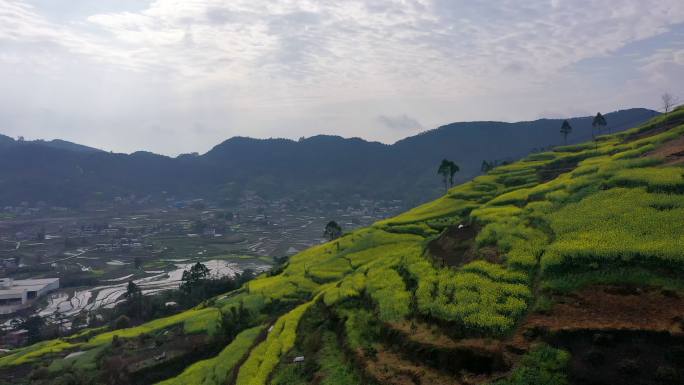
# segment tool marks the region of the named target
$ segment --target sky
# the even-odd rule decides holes
[[[389,143],[450,122],[481,120],[521,121],[547,117],[582,116],[632,107],[661,108],[660,96],[665,92],[684,98],[684,0],[301,0],[0,0],[0,133],[13,137],[63,139],[117,152],[150,151],[170,155],[206,151],[231,136],[297,138],[323,134],[357,137]]]

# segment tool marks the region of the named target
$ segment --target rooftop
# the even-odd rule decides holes
[[[34,291],[39,290],[52,283],[59,282],[59,278],[45,278],[43,279],[37,279],[15,280],[10,279],[8,285],[0,286],[0,292],[6,293],[17,292],[19,293],[25,290],[28,291]]]

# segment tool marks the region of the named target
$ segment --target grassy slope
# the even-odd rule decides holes
[[[241,359],[248,351],[264,327],[259,326],[245,330],[241,333],[215,357],[195,363],[187,368],[178,376],[159,383],[159,385],[171,385],[194,384],[200,385],[209,384],[218,384],[225,383],[230,374]]]
[[[0,359],[0,367],[51,359],[59,352],[100,348],[110,342],[113,335],[128,337],[155,332],[174,324],[183,323],[187,332],[212,334],[220,317],[217,309],[225,312],[240,303],[265,321],[275,311],[281,314],[266,340],[255,346],[239,369],[237,384],[266,384],[274,369],[294,344],[299,320],[313,301],[320,299],[333,308],[347,299],[362,296],[374,305],[376,315],[383,321],[396,321],[417,315],[451,325],[465,336],[503,337],[509,334],[534,300],[535,284],[547,289],[570,290],[579,286],[607,280],[613,282],[640,280],[644,283],[670,284],[679,287],[676,280],[658,274],[663,266],[679,274],[684,268],[684,224],[681,220],[684,214],[684,168],[661,165],[662,161],[642,156],[663,143],[684,134],[684,124],[642,139],[626,140],[636,134],[684,117],[683,108],[632,130],[618,134],[600,137],[598,142],[557,148],[550,152],[534,154],[516,163],[496,168],[489,173],[450,190],[444,197],[367,228],[356,230],[335,241],[308,249],[293,257],[282,273],[274,276],[265,275],[249,283],[239,291],[212,301],[209,307],[196,309],[130,329],[108,332],[77,341],[50,341],[22,349]],[[475,223],[482,228],[475,241],[478,247],[495,246],[504,257],[500,265],[478,260],[456,269],[445,269],[435,265],[425,254],[425,244],[447,226],[462,222]],[[198,369],[214,365],[204,361],[188,368],[181,376],[195,376]],[[545,173],[555,167],[565,172],[550,180]],[[203,375],[202,384],[221,383]]]

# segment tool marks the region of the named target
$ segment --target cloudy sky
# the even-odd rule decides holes
[[[143,149],[171,155],[193,151],[204,152],[230,136],[297,138],[322,133],[390,142],[448,122],[472,120],[516,120],[583,115],[629,107],[659,107],[659,96],[666,91],[684,97],[684,0],[169,0],[0,0],[0,134],[30,138],[61,138],[109,150],[128,152]]]

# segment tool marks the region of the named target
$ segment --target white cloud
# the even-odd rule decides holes
[[[402,111],[415,111],[431,125],[460,119],[529,118],[558,107],[552,105],[532,106],[524,112],[504,100],[511,95],[527,95],[529,103],[547,100],[551,82],[567,79],[573,65],[587,59],[605,57],[628,45],[663,33],[684,21],[684,3],[680,0],[584,0],[576,1],[546,0],[504,0],[495,2],[480,0],[380,0],[372,2],[353,0],[323,2],[311,0],[155,0],[143,9],[93,14],[66,22],[53,22],[46,10],[19,0],[0,0],[0,49],[0,69],[22,62],[26,84],[41,80],[51,86],[63,86],[63,82],[80,82],[77,72],[91,73],[93,79],[108,78],[110,92],[95,92],[85,98],[63,89],[64,101],[96,100],[103,109],[112,103],[111,95],[134,94],[131,104],[117,98],[118,112],[135,114],[153,126],[171,126],[180,133],[185,129],[177,123],[201,121],[214,132],[226,122],[242,125],[242,134],[278,136],[278,122],[290,122],[294,136],[332,129],[351,136],[365,133],[377,121],[378,111],[386,111],[389,116],[401,116]],[[681,53],[672,52],[642,65],[649,70],[660,65],[683,66]],[[143,95],[147,106],[163,100],[165,113],[155,114],[137,111]],[[63,112],[78,122],[78,108],[66,106]],[[33,101],[30,90],[24,90],[15,103]],[[393,140],[397,135],[384,132],[372,139]],[[364,108],[363,117],[343,117]],[[496,105],[482,106],[482,100],[496,100]],[[171,152],[169,144],[162,143],[157,149]],[[205,137],[205,148],[218,137]],[[339,119],[324,119],[336,110]],[[11,75],[0,72],[0,80]]]
[[[684,66],[684,48],[668,48],[658,50],[654,53],[639,60],[642,64],[640,69],[648,73],[658,73],[663,67],[672,65],[677,66]]]
[[[382,125],[393,130],[405,131],[418,130],[422,129],[424,127],[416,119],[405,114],[394,116],[379,115],[377,119]]]

